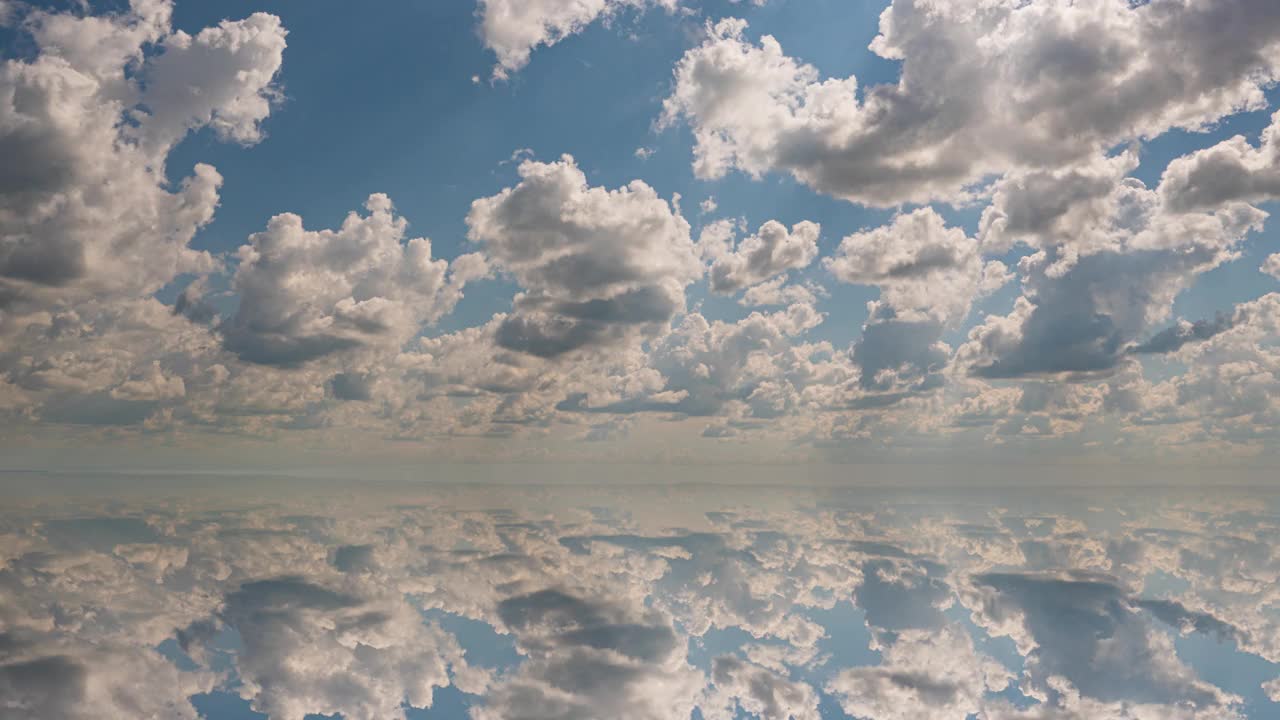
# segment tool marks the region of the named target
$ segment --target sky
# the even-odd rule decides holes
[[[0,2],[0,465],[7,469],[229,470],[507,466],[619,467],[694,466],[717,478],[731,465],[891,467],[937,477],[968,467],[1088,466],[1090,479],[1213,468],[1211,476],[1263,483],[1275,472],[1280,410],[1280,241],[1269,215],[1280,206],[1280,7],[1268,0],[1037,1],[871,0],[466,0],[361,4],[295,0]]]

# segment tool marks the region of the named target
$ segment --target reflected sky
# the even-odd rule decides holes
[[[0,514],[0,718],[419,719],[864,719],[1280,718],[1280,496],[1265,490],[1082,491],[813,489],[711,486],[645,487],[274,484],[271,494],[242,479],[221,484],[217,494],[188,487],[178,499],[149,491],[15,499]]]

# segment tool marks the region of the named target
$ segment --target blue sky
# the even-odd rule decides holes
[[[1261,478],[1274,463],[1279,364],[1274,320],[1280,244],[1267,214],[1280,207],[1269,136],[1279,62],[1270,14],[1252,6],[999,3],[976,15],[962,3],[802,0],[743,2],[631,0],[525,5],[494,0],[349,6],[319,2],[2,3],[0,11],[7,103],[0,138],[17,158],[2,186],[0,414],[13,467],[297,468],[338,463],[381,466],[447,461],[688,463],[1067,462],[1149,467],[1210,460]],[[556,217],[533,216],[516,198],[563,198]],[[75,76],[89,84],[86,97],[55,94],[46,83]],[[410,268],[411,238],[429,238],[431,266]],[[326,235],[356,211],[366,227]],[[270,242],[298,243],[273,260]],[[562,278],[556,262],[582,265]]]

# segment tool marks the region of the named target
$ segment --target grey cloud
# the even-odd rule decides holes
[[[655,611],[640,611],[595,599],[589,600],[560,590],[548,589],[504,599],[498,604],[498,614],[505,626],[515,633],[518,644],[532,656],[516,675],[500,685],[477,711],[477,718],[539,718],[563,720],[603,716],[642,720],[654,720],[691,711],[697,689],[701,686],[697,675],[676,652],[682,648],[672,628]]]
[[[367,374],[352,372],[337,373],[329,379],[328,387],[333,396],[339,400],[352,401],[367,401],[372,399],[372,378]]]
[[[995,591],[982,613],[993,620],[1017,612],[1037,645],[1027,659],[1033,675],[1040,683],[1057,674],[1069,680],[1082,694],[1099,700],[1156,703],[1184,702],[1203,710],[1227,703],[1223,692],[1199,680],[1175,657],[1163,655],[1148,624],[1132,612],[1124,592],[1114,584],[1098,579],[995,573],[974,577],[975,585]],[[1154,602],[1147,607],[1168,617],[1175,608]],[[1058,691],[1046,685],[1051,704],[1061,702]],[[1125,650],[1119,653],[1103,653],[1099,645],[1103,644]]]
[[[333,551],[332,563],[335,568],[344,573],[358,572],[371,570],[377,567],[373,545],[345,545],[337,548]]]
[[[778,275],[808,266],[818,255],[817,242],[821,229],[818,224],[807,221],[797,223],[789,230],[781,223],[771,220],[764,223],[755,234],[749,236],[734,245],[731,241],[733,226],[723,222],[714,224],[703,230],[698,244],[702,255],[711,261],[710,274],[710,286],[713,291],[727,294],[762,283]]]
[[[725,696],[724,706],[733,701],[740,708],[760,720],[815,720],[819,718],[817,693],[808,684],[791,681],[769,670],[743,661],[731,656],[719,656],[712,661],[711,678],[719,694]],[[726,708],[725,717],[730,716],[727,711],[732,708]]]
[[[993,321],[970,332],[970,347],[961,352],[980,352],[985,359],[972,364],[972,374],[987,378],[1011,378],[1042,374],[1071,373],[1103,373],[1114,370],[1145,325],[1148,308],[1163,309],[1170,305],[1176,290],[1196,274],[1224,260],[1222,251],[1206,244],[1181,251],[1142,250],[1125,253],[1101,252],[1081,258],[1060,275],[1045,275],[1043,261],[1034,266],[1034,274],[1026,280],[1029,301],[1017,306],[1010,318],[1016,320],[1016,334],[1010,333]]]
[[[1234,318],[1228,315],[1219,314],[1212,320],[1198,320],[1192,323],[1182,322],[1159,332],[1146,341],[1130,348],[1129,352],[1136,354],[1160,354],[1174,352],[1189,343],[1206,340],[1234,327]]]
[[[1280,128],[1280,113],[1272,116],[1270,125],[1264,129],[1257,147],[1252,146],[1240,135],[1211,147],[1172,160],[1162,174],[1159,190],[1171,207],[1182,211],[1212,209],[1234,201],[1263,202],[1280,196]]]
[[[685,303],[684,288],[701,274],[686,220],[677,211],[640,180],[615,191],[590,186],[571,156],[553,163],[521,162],[519,184],[492,197],[475,200],[467,219],[469,238],[482,243],[496,267],[512,275],[525,291],[514,298],[513,311],[498,328],[498,345],[549,359],[577,351],[623,345],[660,332]]]
[[[220,326],[226,348],[247,362],[294,367],[345,351],[379,347],[397,350],[423,326],[449,312],[460,298],[463,283],[475,276],[469,267],[465,273],[449,275],[447,261],[432,258],[431,242],[424,238],[406,239],[407,221],[395,215],[389,197],[374,193],[365,204],[368,215],[349,214],[338,230],[306,230],[300,217],[288,213],[272,217],[265,231],[254,234],[238,252],[240,262],[231,281],[241,298],[237,312]]]
[[[56,300],[67,302],[152,293],[182,272],[208,272],[215,264],[210,255],[187,247],[194,233],[211,219],[221,178],[212,167],[201,165],[175,189],[154,168],[163,167],[168,152],[187,132],[208,126],[240,128],[236,138],[249,144],[257,139],[257,125],[270,113],[272,84],[281,64],[285,32],[276,16],[260,13],[240,21],[227,21],[192,36],[171,30],[169,2],[134,3],[128,11],[87,16],[21,8],[23,19],[15,32],[28,35],[35,53],[5,60],[0,72],[0,151],[7,160],[0,174],[0,286],[38,306]],[[181,72],[181,93],[156,94],[169,67],[191,46],[207,47],[200,73]],[[177,113],[184,118],[178,126],[162,129],[152,120]],[[189,115],[186,105],[202,102],[204,111]],[[146,106],[150,116],[133,111]]]
[[[500,347],[547,358],[553,358],[584,347],[615,342],[625,338],[632,328],[667,322],[683,305],[683,297],[673,298],[667,289],[651,286],[628,291],[607,299],[594,299],[581,302],[548,302],[527,296],[516,300],[517,314],[507,317],[497,329],[496,341]]]

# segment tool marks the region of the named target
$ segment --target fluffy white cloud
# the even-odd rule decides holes
[[[1276,253],[1267,257],[1259,270],[1280,280],[1280,253]]]
[[[624,10],[642,11],[652,6],[659,6],[670,12],[676,10],[679,0],[478,0],[478,14],[480,18],[480,33],[486,46],[496,54],[498,63],[493,72],[494,79],[504,79],[527,64],[533,50],[540,46],[552,46],[567,37],[578,33],[594,22],[609,19]]]
[[[1235,202],[1213,212],[1178,212],[1167,207],[1159,193],[1124,175],[1131,160],[1099,163],[1084,170],[1010,177],[999,186],[994,204],[983,214],[984,239],[1003,247],[1017,239],[1039,250],[1021,259],[1018,268],[1024,293],[1008,316],[991,316],[969,332],[969,341],[957,352],[962,364],[981,377],[1003,378],[1058,373],[1110,373],[1145,335],[1167,320],[1174,298],[1201,274],[1235,257],[1235,248],[1249,232],[1259,230],[1267,214],[1251,206]],[[1032,198],[1051,198],[1055,187],[1063,187],[1062,202],[1047,209]],[[1041,208],[1018,213],[1017,205]]]
[[[935,631],[907,630],[898,635],[894,642],[881,650],[885,661],[878,666],[843,670],[827,683],[826,691],[838,697],[845,714],[876,720],[905,720],[922,717],[965,717],[984,708],[983,693],[1003,690],[1012,677],[1005,668],[990,658],[975,652],[972,641],[962,629],[951,625]]]
[[[878,286],[882,296],[868,305],[869,316],[852,356],[861,369],[860,385],[864,390],[881,392],[884,402],[892,402],[908,393],[936,388],[951,351],[940,339],[945,328],[956,326],[966,318],[974,299],[1003,285],[1007,278],[1004,264],[994,261],[983,264],[977,242],[958,228],[947,228],[941,216],[930,207],[897,216],[890,225],[846,236],[837,251],[823,263],[841,281]]]
[[[826,291],[822,286],[810,283],[800,284],[788,284],[786,276],[778,276],[771,280],[763,282],[747,289],[739,300],[740,304],[749,307],[790,305],[797,304],[814,305],[820,296],[826,296]]]
[[[71,644],[42,644],[20,633],[5,632],[5,648],[0,653],[0,693],[6,700],[0,707],[0,719],[57,718],[64,720],[87,720],[104,717],[174,718],[178,720],[196,720],[198,716],[189,699],[191,695],[211,689],[212,675],[180,672],[173,664],[153,650],[123,645],[76,646]]]
[[[1259,202],[1280,197],[1280,136],[1280,113],[1272,116],[1271,124],[1263,130],[1258,147],[1254,147],[1242,136],[1237,135],[1215,146],[1172,160],[1163,172],[1159,189],[1167,205],[1176,210],[1213,209],[1232,201]]]
[[[695,169],[700,177],[715,178],[734,168],[753,175],[782,170],[821,192],[877,206],[955,197],[985,174],[1072,164],[1127,139],[1153,137],[1172,127],[1198,129],[1231,112],[1264,107],[1263,89],[1280,71],[1280,11],[1257,0],[1130,3],[1125,0],[1092,0],[1088,2],[973,3],[962,0],[896,0],[880,16],[880,33],[869,47],[876,55],[903,63],[897,83],[860,88],[855,78],[821,80],[817,69],[787,55],[771,35],[749,42],[744,21],[729,18],[709,26],[706,42],[688,52],[675,68],[675,90],[665,103],[664,122],[686,118],[696,134]]]
[[[981,291],[994,290],[1003,280],[1004,265],[996,262],[984,266],[979,253],[978,243],[958,228],[948,228],[940,215],[930,207],[897,216],[890,225],[853,234],[845,238],[833,256],[824,261],[828,270],[841,281],[878,286],[881,290],[881,304],[892,310],[894,317],[904,320],[930,320],[950,325],[963,321],[975,296]]]
[[[467,217],[469,238],[482,244],[497,268],[511,274],[524,290],[514,299],[514,309],[496,331],[499,346],[543,357],[554,357],[581,350],[620,344],[664,330],[672,317],[685,308],[684,288],[703,274],[684,217],[645,183],[637,181],[616,190],[588,186],[585,176],[570,156],[551,163],[524,161],[519,167],[521,183],[494,196],[474,201]]]
[[[275,93],[272,83],[281,63],[286,33],[276,17],[261,13],[204,30],[194,38],[169,29],[169,2],[136,0],[128,12],[98,17],[34,11],[24,19],[37,49],[31,59],[8,59],[0,69],[0,153],[7,159],[0,171],[0,328],[22,313],[93,297],[149,295],[180,273],[204,273],[216,267],[211,255],[187,247],[195,232],[212,218],[222,177],[210,166],[197,164],[193,174],[170,190],[163,164],[170,148],[190,130],[211,125],[221,136],[246,143],[256,142]]]
[[[756,285],[793,269],[800,269],[809,265],[818,255],[817,242],[821,229],[817,223],[805,221],[796,224],[789,230],[782,224],[772,219],[764,223],[757,232],[733,244],[735,225],[732,221],[720,221],[703,228],[699,238],[698,247],[703,257],[710,261],[710,286],[713,291],[728,294]]]
[[[1231,315],[1222,317],[1209,336],[1181,343],[1178,357],[1189,366],[1184,373],[1144,388],[1137,410],[1138,416],[1146,421],[1158,420],[1167,423],[1189,423],[1196,427],[1201,440],[1214,438],[1254,444],[1266,436],[1258,434],[1262,428],[1270,427],[1280,415],[1280,387],[1274,374],[1280,365],[1280,294],[1271,293],[1255,300],[1240,304]]]
[[[1120,587],[1085,572],[1070,574],[995,573],[975,576],[965,604],[974,610],[974,620],[994,635],[1009,634],[1027,659],[1026,675],[1035,693],[1049,706],[1071,706],[1082,696],[1107,703],[1124,703],[1183,706],[1211,716],[1240,699],[1202,680],[1176,656],[1171,638],[1153,628],[1145,616],[1135,611],[1143,602],[1129,603]],[[1185,616],[1185,608],[1175,604],[1171,616]]]
[[[231,282],[241,297],[238,311],[222,328],[227,348],[246,361],[274,365],[296,365],[337,352],[372,345],[399,348],[425,324],[450,311],[460,297],[463,284],[488,272],[479,256],[464,256],[455,261],[453,275],[448,274],[449,262],[432,257],[431,242],[424,238],[405,239],[408,221],[395,215],[390,199],[377,193],[366,201],[367,216],[350,213],[338,230],[306,231],[301,217],[287,213],[271,218],[265,231],[252,235],[238,253],[239,264]]]
[[[298,577],[287,576],[249,581],[227,596],[218,619],[238,631],[245,645],[236,658],[237,673],[244,685],[237,692],[250,700],[253,708],[274,718],[300,720],[313,713],[339,714],[352,720],[404,718],[403,703],[426,708],[432,704],[433,688],[449,686],[451,663],[463,670],[462,651],[453,638],[427,622],[400,597],[372,601]]]
[[[760,720],[820,720],[817,694],[812,687],[804,683],[792,681],[768,669],[728,656],[721,656],[714,659],[711,676],[715,687],[709,698],[700,706],[707,720],[733,720],[738,709]]]
[[[557,590],[551,589],[505,598],[497,609],[505,630],[515,634],[516,642],[530,656],[517,674],[495,688],[473,715],[477,720],[614,717],[623,720],[657,720],[691,714],[704,677],[687,663],[682,641],[660,613],[642,611],[596,598],[583,598]]]

